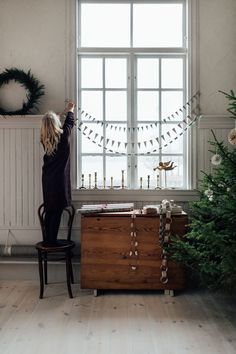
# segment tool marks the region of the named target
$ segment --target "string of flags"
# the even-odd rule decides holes
[[[155,121],[151,123],[147,123],[144,128],[143,124],[141,127],[121,127],[120,124],[118,125],[110,123],[105,123],[99,120],[87,113],[79,107],[78,106],[78,111],[79,110],[81,115],[84,115],[84,119],[86,119],[91,120],[91,124],[92,123],[100,124],[102,126],[106,125],[105,126],[110,129],[114,129],[114,131],[122,131],[122,129],[125,133],[128,129],[129,133],[132,130],[134,133],[136,129],[137,130],[152,129],[158,126],[158,121]],[[162,122],[166,123],[168,122],[169,123],[173,121],[178,117],[185,111],[187,111],[190,106],[191,108],[191,104],[195,101],[197,102],[198,97],[200,96],[200,92],[198,91],[190,98],[191,99],[187,102],[180,108],[175,112],[162,120]],[[189,118],[189,116],[186,117]]]
[[[105,137],[97,133],[92,137],[94,131],[86,126],[83,127],[84,123],[80,121],[78,128],[82,133],[85,137],[93,143],[100,147],[102,147],[108,152],[116,154],[129,156],[138,155],[145,155],[153,153],[157,153],[167,146],[171,144],[184,134],[196,121],[198,117],[197,113],[193,111],[193,116],[188,115],[183,121],[178,123],[176,128],[173,128],[165,134],[162,134],[160,139],[156,137],[147,141],[139,142],[137,144],[139,150],[143,144],[145,148],[149,145],[152,146],[155,144],[161,145],[159,147],[151,150],[144,153],[123,153],[116,150],[124,147],[126,150],[129,144],[134,150],[136,144],[133,142],[126,142],[116,141],[112,139]],[[179,132],[177,131],[178,127],[180,130]],[[189,119],[189,122],[186,120]],[[168,141],[168,137],[170,138]]]

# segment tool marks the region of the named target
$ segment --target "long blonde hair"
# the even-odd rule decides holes
[[[48,111],[43,117],[42,122],[40,133],[40,141],[42,144],[47,155],[54,155],[52,154],[56,151],[60,138],[61,134],[63,131],[61,128],[61,123],[59,117],[56,113],[52,111]]]

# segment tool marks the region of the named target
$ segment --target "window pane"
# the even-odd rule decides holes
[[[81,87],[84,88],[102,88],[102,59],[100,58],[82,58],[81,61]]]
[[[152,155],[148,156],[138,156],[138,189],[140,186],[140,177],[142,177],[143,182],[142,184],[144,189],[148,188],[147,187],[147,177],[149,174],[150,178],[150,188],[155,188],[157,185],[157,172],[153,170],[159,163],[159,157],[157,156]]]
[[[140,88],[158,88],[159,86],[159,59],[157,59],[149,58],[145,59],[141,58],[143,59],[138,59],[137,64],[137,87]]]
[[[82,166],[81,170],[84,175],[85,181],[85,186],[88,187],[89,183],[89,174],[91,174],[91,185],[93,189],[94,187],[94,173],[97,172],[97,177],[98,185],[102,187],[103,177],[103,157],[101,156],[82,156]],[[78,184],[81,185],[81,182]]]
[[[126,88],[127,86],[127,68],[126,59],[110,59],[110,58],[105,60],[105,78],[106,78],[105,82],[106,88]]]
[[[90,4],[81,4],[81,47],[126,47],[130,46],[130,4],[97,4],[94,3]]]
[[[174,162],[173,166],[178,166],[172,170],[167,171],[166,173],[167,181],[167,186],[165,187],[172,188],[179,188],[183,187],[183,157],[181,156],[162,156],[162,162],[166,162],[169,161]],[[164,188],[164,171],[162,171],[162,185]]]
[[[182,4],[134,4],[134,47],[182,47]]]
[[[158,120],[159,118],[159,97],[158,92],[150,91],[147,92],[143,91],[139,91],[138,94],[138,99],[137,110],[138,108],[137,114],[138,120]]]
[[[177,124],[173,125],[174,124],[163,124],[162,127],[162,133],[165,138],[165,142],[162,138],[162,153],[183,153],[183,136],[178,135],[183,131],[179,128]],[[165,147],[164,146],[165,144],[169,144]],[[172,143],[168,142],[172,141]]]
[[[159,152],[159,125],[155,126],[154,123],[151,128],[151,125],[139,124],[138,127],[138,153],[143,153],[152,152],[156,149],[158,154]]]
[[[176,59],[172,58],[174,59],[162,59],[162,88],[183,88],[183,59]]]
[[[106,120],[126,121],[127,119],[127,94],[128,93],[119,91],[117,92],[111,91],[107,91],[106,94]]]
[[[183,115],[179,109],[183,107],[183,92],[177,91],[163,91],[162,94],[162,114],[161,116],[162,120],[165,119],[168,121],[180,121],[183,119]],[[175,115],[172,118],[171,114]],[[174,113],[177,111],[178,115]],[[170,117],[170,119],[167,118]]]
[[[107,149],[111,149],[112,151],[122,153],[126,153],[127,149],[127,145],[124,144],[127,143],[127,133],[126,124],[116,124],[113,126],[109,124],[109,125],[106,129],[106,139],[109,139],[109,141],[107,145],[106,144]]]
[[[87,113],[97,120],[102,120],[103,118],[102,99],[102,92],[96,91],[82,91],[81,98],[81,108]],[[87,119],[84,114],[83,113],[82,118],[83,119]]]
[[[121,186],[122,176],[122,172],[120,171],[124,170],[124,176],[125,186],[127,186],[127,160],[126,156],[118,156],[114,155],[116,156],[106,156],[106,173],[107,179],[106,183],[109,187],[111,183],[111,177],[113,177],[113,186],[115,187],[119,187]]]
[[[96,144],[100,143],[101,137],[103,134],[102,126],[100,124],[96,124],[84,123],[81,128],[82,132],[81,134],[82,140],[82,153],[101,153],[102,151],[102,147],[100,147]],[[94,135],[96,134],[100,134],[98,136]],[[84,130],[84,135],[83,133]]]

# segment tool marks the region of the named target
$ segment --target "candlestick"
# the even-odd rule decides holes
[[[124,170],[122,170],[122,177],[121,188],[124,189]]]
[[[79,189],[86,189],[84,185],[84,174],[82,174],[81,177],[81,185]]]
[[[111,177],[111,182],[110,189],[113,189],[113,177]]]
[[[164,187],[166,190],[167,186],[167,176],[166,171],[168,170],[164,170]]]
[[[89,174],[89,189],[91,189],[91,174]]]
[[[95,172],[94,175],[94,189],[97,189],[97,172]]]
[[[143,182],[143,178],[141,176],[140,179],[140,189],[144,188],[143,187],[143,184],[142,186]]]
[[[161,189],[160,186],[160,178],[159,174],[157,174],[156,187],[155,189]]]

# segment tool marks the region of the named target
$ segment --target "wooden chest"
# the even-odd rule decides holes
[[[130,256],[131,242],[131,213],[116,213],[89,215],[82,215],[81,222],[81,288],[94,289],[169,289],[173,290],[184,288],[184,271],[182,266],[172,262],[168,262],[168,283],[164,285],[160,280],[161,274],[160,270],[162,249],[159,244],[159,216],[155,215],[151,216],[137,213],[135,220],[137,246],[138,254]],[[171,230],[172,234],[180,235],[184,235],[187,222],[187,215],[183,213],[184,214],[172,216]]]

